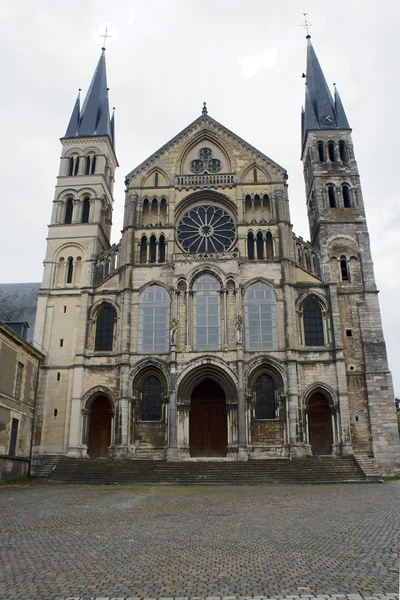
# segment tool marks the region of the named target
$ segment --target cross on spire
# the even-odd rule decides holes
[[[111,35],[107,35],[107,26],[105,26],[105,33],[101,35],[97,36],[103,38],[103,45],[102,50],[105,50],[106,48],[106,42],[107,38],[111,38],[113,36]]]
[[[307,17],[308,13],[304,12],[306,13],[303,13],[304,18],[304,22],[301,26],[305,29],[307,34],[306,37],[308,39],[312,38],[311,37],[309,33],[309,28],[313,26],[312,24],[308,22]]]

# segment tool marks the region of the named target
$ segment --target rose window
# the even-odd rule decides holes
[[[192,172],[197,173],[202,173],[205,171],[213,173],[216,173],[221,170],[221,161],[218,159],[213,157],[211,149],[207,148],[202,148],[199,153],[199,158],[192,161],[190,167]]]
[[[228,250],[232,247],[236,237],[236,228],[232,216],[226,211],[218,206],[210,205],[203,205],[191,209],[186,212],[180,220],[177,229],[177,238],[180,245],[184,251],[193,253],[200,252],[220,252]]]

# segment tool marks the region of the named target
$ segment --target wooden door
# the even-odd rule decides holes
[[[192,395],[189,425],[190,452],[192,456],[216,457],[221,456],[226,456],[227,448],[227,414],[225,396],[223,391],[218,384],[211,380],[206,379],[196,387]]]
[[[98,397],[93,403],[91,409],[89,436],[89,456],[92,458],[102,458],[107,456],[109,447],[111,442],[111,408],[109,400],[104,397]]]
[[[315,394],[310,398],[308,416],[309,434],[309,440],[311,445],[312,453],[315,455],[331,455],[332,451],[332,427],[331,412],[327,398],[321,394]]]

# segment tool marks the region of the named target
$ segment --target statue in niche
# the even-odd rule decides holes
[[[176,341],[177,325],[176,320],[173,318],[171,322],[170,337],[170,342],[172,346],[176,345]]]
[[[236,318],[236,340],[237,344],[242,344],[242,334],[243,324],[243,320],[241,315],[238,315]]]

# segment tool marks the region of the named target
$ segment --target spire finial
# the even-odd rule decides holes
[[[307,36],[306,34],[306,39],[311,39],[311,35],[309,33],[309,28],[313,26],[312,24],[308,22],[307,17],[308,13],[306,12],[303,13],[304,18],[304,22],[301,26],[306,30]]]
[[[208,111],[206,102],[203,102],[202,114],[208,114]]]
[[[105,33],[101,35],[97,36],[103,38],[103,44],[102,51],[105,51],[106,49],[106,42],[107,38],[111,38],[113,36],[111,35],[107,35],[107,24],[105,27]]]

